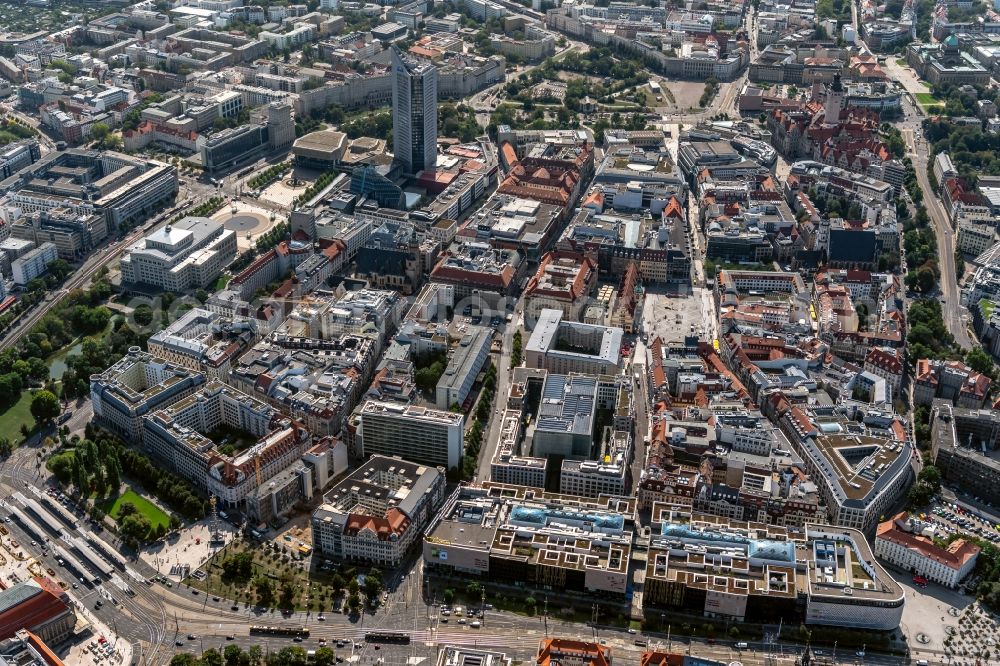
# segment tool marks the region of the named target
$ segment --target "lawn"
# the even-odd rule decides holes
[[[213,291],[219,291],[225,288],[232,277],[226,274],[221,274],[217,279],[213,287]]]
[[[32,394],[31,390],[25,390],[17,402],[0,412],[0,435],[10,438],[12,442],[19,442],[23,439],[20,434],[21,425],[26,425],[30,428],[34,428],[34,420],[30,412]]]
[[[984,320],[988,321],[996,308],[996,304],[994,301],[984,298],[979,301],[980,309]]]
[[[917,99],[918,103],[924,106],[936,105],[942,103],[931,93],[916,93],[915,98]]]
[[[135,506],[139,513],[147,518],[154,530],[160,524],[169,527],[169,516],[148,500],[130,489],[117,497],[101,500],[98,504],[106,514],[117,520],[119,515],[121,504],[125,502],[130,502]]]

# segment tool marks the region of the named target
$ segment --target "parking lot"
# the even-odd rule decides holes
[[[1000,533],[997,529],[997,525],[985,516],[969,510],[953,502],[941,501],[933,506],[930,513],[920,514],[921,518],[937,525],[942,529],[942,536],[954,534],[964,534],[979,537],[995,543],[1000,543]]]

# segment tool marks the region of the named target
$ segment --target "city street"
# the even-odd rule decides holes
[[[904,98],[903,107],[906,119],[898,124],[908,149],[924,199],[924,204],[934,226],[939,258],[941,295],[937,299],[941,304],[943,320],[958,344],[964,349],[971,349],[977,344],[969,334],[969,313],[962,305],[956,273],[954,252],[956,238],[948,215],[928,178],[928,147],[922,136],[920,125],[923,116],[909,99]]]
[[[132,646],[135,664],[164,664],[164,656],[180,650],[196,652],[233,643],[246,647],[259,644],[267,651],[297,644],[291,638],[251,635],[250,625],[303,626],[310,630],[310,637],[300,644],[304,649],[315,649],[322,638],[333,648],[337,639],[354,641],[356,645],[335,650],[351,663],[416,664],[435,659],[439,645],[450,644],[496,648],[521,661],[532,659],[539,640],[547,636],[591,637],[612,647],[616,658],[637,663],[647,641],[651,648],[667,642],[668,636],[659,634],[634,634],[620,628],[589,626],[554,618],[530,617],[505,612],[486,611],[481,629],[459,624],[438,625],[437,600],[424,598],[421,562],[408,574],[389,581],[389,599],[384,607],[356,619],[337,613],[326,613],[322,621],[316,612],[299,612],[283,618],[276,610],[263,611],[241,604],[236,612],[231,610],[232,601],[197,594],[183,586],[146,585],[145,580],[156,571],[140,560],[131,560],[126,569],[95,588],[70,591],[75,599]],[[753,664],[792,664],[798,648],[791,646],[777,647],[784,655],[768,661],[765,645],[754,643],[743,654],[734,649],[735,641],[722,641],[712,644],[671,633],[671,648],[704,657]],[[35,449],[25,445],[0,465],[0,484],[6,496],[33,486],[42,489],[49,479],[45,469],[36,470]],[[365,632],[379,627],[407,631],[411,637],[409,645],[383,645],[378,649],[364,642]],[[27,549],[46,566],[55,569],[60,577],[66,576],[52,555],[42,556],[38,547]],[[903,664],[902,658],[869,654],[863,662],[867,664]],[[16,537],[28,544],[30,537],[15,522],[5,523]],[[122,548],[106,531],[99,536],[114,547]],[[841,663],[850,664],[858,661],[845,653]],[[94,609],[97,598],[114,601]],[[74,533],[85,534],[89,528],[82,526]],[[127,586],[135,596],[124,593]]]
[[[500,356],[497,361],[497,382],[495,394],[495,405],[505,405],[510,388],[510,361],[513,348],[513,337],[515,332],[521,329],[523,314],[524,300],[520,297],[514,305],[512,321],[504,327]],[[472,482],[489,480],[491,462],[499,442],[502,421],[494,410],[489,422],[488,428],[483,440],[477,472]],[[529,330],[522,332],[522,345],[526,345],[531,334]],[[504,318],[504,313],[497,313]]]

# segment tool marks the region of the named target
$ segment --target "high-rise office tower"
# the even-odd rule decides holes
[[[403,164],[406,173],[415,174],[424,169],[434,169],[436,162],[437,116],[437,89],[438,78],[436,66],[431,63],[415,62],[404,58],[397,48],[392,47],[393,85],[393,126],[395,158]]]

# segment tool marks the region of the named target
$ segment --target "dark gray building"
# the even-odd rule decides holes
[[[393,83],[393,129],[395,158],[403,165],[405,173],[414,174],[426,169],[434,169],[436,162],[438,74],[435,64],[417,62],[407,59],[394,47],[392,51]]]
[[[984,409],[970,409],[955,407],[946,399],[935,399],[932,406],[931,419],[932,453],[935,465],[940,469],[944,478],[959,485],[963,490],[988,502],[1000,502],[1000,416],[996,410]]]

